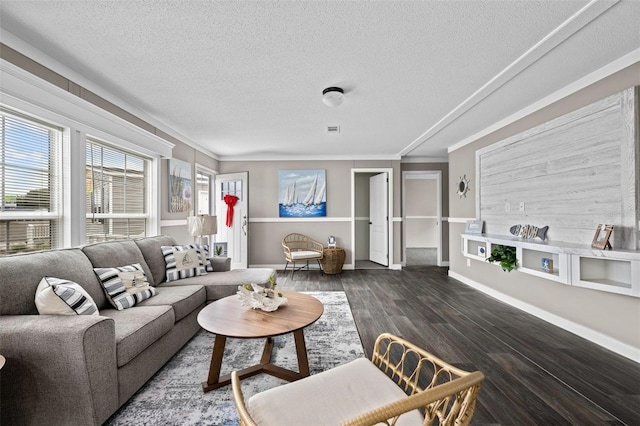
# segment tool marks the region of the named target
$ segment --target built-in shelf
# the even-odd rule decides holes
[[[572,285],[640,297],[640,260],[618,259],[584,256],[579,256],[575,255],[572,260],[575,273],[572,281]]]
[[[518,262],[518,271],[564,284],[638,297],[640,297],[640,250],[599,250],[586,245],[582,245],[567,243],[551,243],[547,241],[531,240],[525,240],[515,237],[485,234],[462,234],[462,247],[463,255],[472,259],[484,261],[490,256],[492,244],[506,245],[516,247]],[[550,259],[552,264],[549,270],[543,269],[543,259]],[[485,247],[485,256],[480,256],[477,250],[481,247]]]
[[[518,269],[522,272],[563,283],[569,285],[570,281],[569,255],[565,253],[556,253],[545,250],[544,247],[537,249],[521,247],[517,247],[517,255],[519,263]],[[543,268],[543,259],[549,259],[548,265],[548,269]]]

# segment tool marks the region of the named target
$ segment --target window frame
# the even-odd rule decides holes
[[[55,123],[23,113],[3,104],[0,104],[0,119],[3,123],[6,116],[12,120],[25,122],[29,126],[42,128],[48,132],[49,155],[47,159],[48,169],[49,211],[34,210],[28,211],[14,211],[0,210],[0,222],[43,221],[48,221],[50,227],[48,240],[50,248],[59,248],[64,246],[63,228],[64,224],[64,206],[65,196],[63,188],[63,169],[63,158],[64,128]],[[6,182],[6,169],[0,166],[2,181]],[[5,198],[5,188],[3,185],[0,189],[0,196]],[[0,158],[4,157],[4,143],[0,147]],[[6,243],[7,253],[10,248],[10,241],[9,234],[7,234],[8,239]],[[31,249],[22,251],[32,251],[41,249],[36,246]]]
[[[115,151],[126,156],[131,156],[141,160],[145,163],[144,167],[143,186],[143,205],[144,213],[123,213],[103,212],[99,213],[87,211],[86,206],[86,193],[84,198],[85,206],[85,231],[84,239],[86,243],[94,242],[89,239],[90,235],[86,230],[86,225],[89,219],[100,220],[144,219],[145,223],[144,230],[144,235],[147,236],[153,233],[153,229],[150,225],[152,218],[152,211],[150,192],[153,187],[152,182],[153,158],[125,149],[114,144],[92,135],[87,135],[84,140],[85,144],[85,179],[88,179],[86,172],[90,166],[86,158],[86,152],[90,144],[106,149]],[[109,240],[109,236],[114,234],[105,234],[105,240]],[[137,238],[130,235],[124,238]],[[113,198],[113,191],[110,191],[111,198]],[[100,239],[96,241],[104,241]]]
[[[4,61],[0,61],[0,72],[3,76],[0,88],[0,105],[28,116],[63,127],[62,155],[62,192],[65,196],[63,202],[62,230],[59,236],[58,247],[73,247],[85,244],[86,233],[85,222],[86,218],[85,203],[86,177],[85,140],[87,133],[100,140],[107,140],[114,146],[152,159],[149,177],[151,181],[148,187],[148,202],[150,218],[147,222],[147,235],[156,235],[160,234],[161,196],[161,159],[170,158],[175,144],[111,113],[106,110],[56,86],[46,82],[28,71]]]
[[[214,189],[215,179],[217,172],[203,165],[196,163],[195,166],[195,182],[196,194],[194,206],[194,210],[195,214],[207,214],[215,217],[215,193]],[[205,213],[200,205],[200,199],[198,193],[198,178],[200,174],[208,178],[208,205]]]

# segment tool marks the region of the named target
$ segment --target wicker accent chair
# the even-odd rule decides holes
[[[307,236],[299,233],[291,233],[284,237],[282,244],[286,261],[284,272],[286,273],[289,262],[293,264],[291,272],[291,277],[292,279],[295,271],[303,269],[305,266],[302,266],[296,269],[296,263],[306,262],[306,268],[309,271],[309,260],[316,260],[321,270],[323,269],[320,261],[323,257],[323,245]]]
[[[469,372],[461,370],[443,361],[400,337],[385,333],[376,338],[372,360],[361,358],[318,374],[256,394],[245,403],[237,372],[232,372],[232,385],[234,401],[240,417],[240,424],[247,426],[295,425],[309,424],[362,426],[379,424],[396,425],[464,425],[470,424],[475,408],[477,396],[485,376],[479,371]]]

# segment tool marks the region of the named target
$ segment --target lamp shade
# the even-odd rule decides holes
[[[190,235],[195,236],[203,236],[212,235],[217,233],[217,216],[201,215],[195,216],[189,216],[187,219],[188,231]]]

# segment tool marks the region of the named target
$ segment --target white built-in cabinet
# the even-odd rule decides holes
[[[462,252],[465,257],[480,261],[486,261],[491,252],[491,246],[495,244],[516,247],[518,262],[518,271],[564,284],[632,296],[640,297],[640,251],[634,250],[604,250],[594,249],[589,246],[566,243],[552,243],[535,240],[524,240],[516,237],[482,234],[462,234]],[[553,267],[549,270],[542,269],[542,258],[551,259]]]

